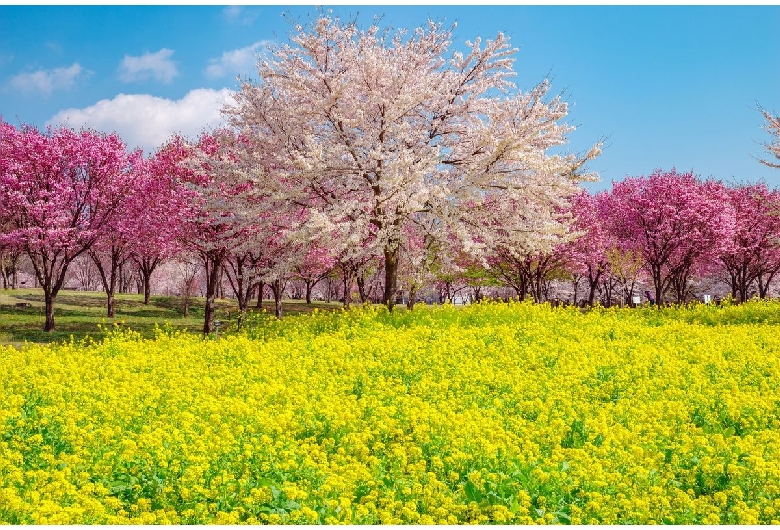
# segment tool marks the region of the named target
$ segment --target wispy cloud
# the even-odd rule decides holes
[[[223,106],[230,101],[232,92],[226,88],[221,90],[203,89],[192,90],[179,100],[173,100],[145,94],[120,94],[112,99],[102,100],[91,106],[84,108],[70,108],[59,112],[48,121],[47,125],[65,125],[76,128],[84,126],[100,130],[117,132],[131,148],[140,147],[148,152],[152,152],[176,132],[188,137],[195,137],[203,130],[224,124],[224,120],[220,112]]]
[[[146,53],[140,56],[133,56],[125,55],[119,68],[119,79],[125,82],[144,81],[151,78],[164,83],[170,83],[179,73],[175,62],[170,59],[175,51],[164,48],[154,53]]]
[[[237,23],[243,25],[251,25],[260,14],[260,9],[247,9],[246,6],[242,6],[232,5],[233,6],[228,6],[223,9],[223,15],[225,19],[232,23]]]
[[[21,73],[11,78],[8,84],[12,89],[27,92],[37,92],[48,95],[57,90],[71,89],[79,78],[88,76],[92,73],[85,69],[78,63],[75,63],[68,67],[55,68],[50,70],[40,70],[32,72]]]
[[[217,78],[226,76],[247,75],[256,72],[256,66],[258,58],[258,53],[268,45],[271,41],[259,41],[249,46],[242,48],[224,52],[219,59],[210,59],[207,67],[205,71],[206,75],[211,78]]]

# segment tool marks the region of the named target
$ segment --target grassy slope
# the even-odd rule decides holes
[[[67,341],[72,335],[77,341],[88,335],[98,340],[105,335],[100,326],[111,328],[116,323],[140,332],[144,337],[152,337],[155,324],[162,326],[167,323],[174,329],[184,329],[199,334],[203,324],[203,307],[205,302],[204,298],[192,298],[189,316],[184,318],[181,300],[177,297],[163,296],[153,296],[149,305],[144,305],[142,295],[120,294],[116,296],[116,318],[106,318],[106,294],[99,292],[61,291],[55,303],[55,332],[43,333],[44,313],[43,292],[39,289],[18,289],[14,290],[0,290],[0,345],[12,345],[19,347],[25,342],[43,343]],[[342,304],[334,303],[329,305],[321,302],[308,306],[300,300],[284,300],[283,307],[285,314],[298,314],[311,311],[312,307],[327,308],[338,308]],[[237,306],[234,300],[217,300],[217,319],[235,325]],[[272,311],[273,301],[264,301],[264,309]],[[30,307],[16,307],[17,303],[29,303]]]

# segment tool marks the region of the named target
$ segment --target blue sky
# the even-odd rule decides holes
[[[335,15],[368,25],[375,14],[384,15],[383,25],[411,28],[425,23],[428,18],[457,23],[456,44],[475,37],[490,38],[503,31],[520,51],[515,55],[516,85],[526,91],[548,76],[554,93],[562,93],[572,106],[568,121],[578,129],[570,135],[570,150],[581,152],[603,137],[607,139],[603,155],[589,165],[602,176],[600,183],[587,186],[592,190],[608,188],[611,181],[673,167],[729,182],[761,180],[780,188],[780,171],[760,165],[756,159],[766,155],[760,144],[772,140],[762,129],[763,121],[755,103],[780,114],[780,6],[428,6],[332,6]],[[175,131],[191,136],[220,122],[219,109],[230,91],[237,88],[236,74],[253,75],[254,53],[269,43],[286,42],[289,26],[281,13],[304,20],[317,14],[312,6],[0,6],[0,115],[6,122],[40,126],[61,123],[118,132],[131,144],[152,150]]]

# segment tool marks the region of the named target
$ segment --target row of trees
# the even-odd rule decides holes
[[[205,333],[212,331],[215,296],[224,273],[243,314],[258,289],[271,288],[278,317],[285,283],[290,277],[304,283],[308,302],[312,287],[336,269],[342,281],[345,304],[349,304],[354,284],[364,300],[368,283],[382,286],[381,301],[392,309],[401,286],[413,303],[420,289],[438,282],[445,296],[457,282],[498,282],[541,301],[549,279],[567,273],[575,283],[587,279],[590,302],[604,281],[620,282],[629,292],[644,270],[652,280],[659,303],[670,290],[683,301],[692,277],[726,266],[739,294],[754,282],[767,287],[773,276],[777,239],[775,192],[760,186],[730,187],[671,172],[629,179],[594,197],[581,190],[579,183],[596,178],[584,170],[585,163],[600,154],[600,143],[583,155],[554,153],[574,128],[564,123],[568,105],[558,97],[549,98],[547,81],[525,93],[511,85],[513,52],[506,38],[466,43],[466,52],[452,51],[452,29],[433,23],[412,32],[383,30],[375,25],[365,30],[322,15],[308,27],[294,26],[289,45],[280,46],[258,65],[259,82],[246,80],[225,113],[232,127],[204,133],[193,141],[175,135],[149,157],[129,151],[117,135],[57,128],[44,131],[0,123],[0,253],[7,262],[27,254],[46,298],[46,331],[54,328],[54,302],[73,259],[87,254],[99,270],[111,317],[117,279],[124,264],[133,261],[143,279],[147,303],[151,276],[161,262],[183,254],[199,256],[206,273]],[[746,222],[760,222],[766,237],[754,241],[755,227],[745,228]],[[777,131],[778,119],[766,112],[769,132]],[[776,143],[766,147],[777,156]]]

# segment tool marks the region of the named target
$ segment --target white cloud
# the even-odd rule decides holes
[[[11,88],[26,92],[39,92],[49,96],[54,90],[64,89],[68,89],[74,86],[77,79],[81,76],[88,76],[92,72],[86,71],[79,63],[75,63],[69,67],[64,67],[47,70],[40,70],[33,72],[16,74],[8,83]]]
[[[256,9],[246,9],[245,6],[232,5],[224,8],[223,13],[224,17],[230,22],[245,25],[251,25],[261,12]]]
[[[49,50],[57,54],[61,54],[63,52],[63,48],[61,44],[56,42],[46,42],[45,45]]]
[[[138,57],[134,56],[125,55],[119,68],[119,79],[125,82],[144,81],[151,78],[164,83],[170,83],[179,73],[175,63],[170,59],[175,51],[164,48],[155,53],[146,53]]]
[[[256,73],[257,56],[260,50],[266,47],[270,41],[260,41],[246,47],[224,52],[219,59],[210,59],[205,72],[208,77],[215,78],[227,76],[246,75]]]
[[[203,89],[195,89],[186,94],[182,99],[172,100],[145,94],[128,95],[120,94],[109,100],[102,100],[91,106],[81,109],[73,108],[60,111],[48,121],[46,125],[56,125],[63,124],[76,129],[84,126],[106,132],[116,131],[125,141],[130,148],[141,147],[149,154],[163,144],[174,133],[179,133],[187,137],[194,138],[203,130],[225,124],[220,111],[225,104],[231,100],[231,91],[226,88],[221,90]]]

